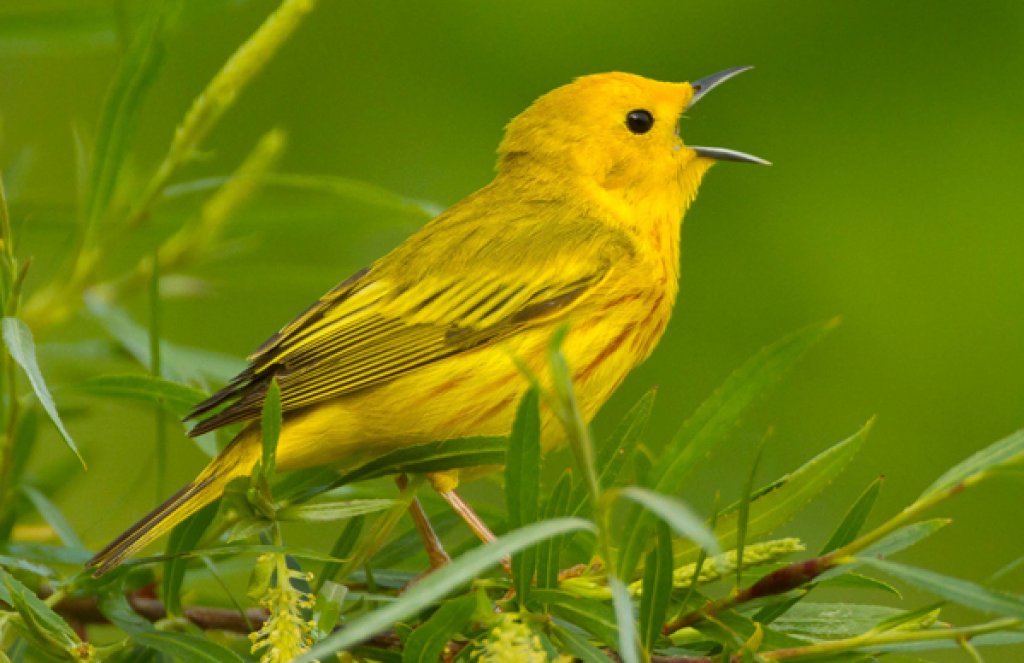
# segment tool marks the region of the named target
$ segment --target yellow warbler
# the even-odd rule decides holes
[[[509,123],[500,150],[494,181],[451,207],[381,259],[336,286],[249,356],[249,367],[189,415],[201,419],[191,432],[194,436],[234,422],[248,422],[245,428],[194,480],[101,551],[88,563],[102,574],[222,494],[229,480],[249,474],[261,453],[259,419],[264,395],[272,377],[280,384],[284,421],[277,450],[277,466],[284,470],[334,463],[350,465],[399,446],[458,437],[508,434],[517,401],[528,386],[516,360],[544,378],[546,349],[554,328],[570,323],[563,347],[584,416],[591,418],[631,370],[651,353],[667,325],[677,293],[680,222],[706,171],[717,159],[766,163],[757,157],[725,149],[685,146],[677,131],[679,116],[713,86],[747,69],[740,66],[691,83],[665,83],[621,72],[585,76],[545,94]],[[563,437],[550,411],[542,412],[542,441],[547,449]],[[458,474],[434,477],[434,487],[450,495]]]

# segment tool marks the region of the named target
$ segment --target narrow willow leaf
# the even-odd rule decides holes
[[[264,477],[271,478],[275,473],[277,447],[282,425],[282,419],[281,392],[276,380],[272,378],[264,399],[261,417],[262,453],[261,464],[261,471]]]
[[[668,524],[677,535],[685,537],[713,554],[718,554],[721,549],[714,533],[705,525],[704,520],[698,516],[681,500],[640,487],[628,487],[618,491],[618,495],[640,505]]]
[[[994,613],[1018,619],[1024,619],[1024,597],[995,590],[964,580],[944,575],[931,571],[885,560],[870,558],[860,558],[861,562],[907,582],[922,590],[927,591],[948,600],[982,612]]]
[[[23,484],[20,488],[23,493],[32,503],[41,516],[54,531],[65,545],[71,548],[84,549],[83,543],[58,508],[45,494],[33,487]]]
[[[477,607],[478,597],[473,592],[464,596],[445,602],[422,624],[413,631],[406,641],[402,658],[403,663],[433,663],[441,659],[441,654],[448,641],[467,626]]]
[[[743,564],[743,557],[746,544],[749,522],[750,504],[753,494],[753,486],[764,448],[770,438],[772,432],[770,428],[762,437],[756,448],[752,465],[747,477],[737,512],[736,575],[736,586],[737,592],[742,584]]]
[[[75,389],[94,395],[106,397],[131,399],[160,405],[176,416],[182,416],[198,403],[207,397],[206,392],[183,384],[146,374],[124,374],[93,377],[74,385]]]
[[[106,97],[100,119],[89,179],[88,200],[85,217],[88,225],[94,226],[106,210],[122,168],[132,137],[135,132],[142,103],[163,60],[164,48],[160,38],[161,29],[175,3],[165,1],[152,4],[141,22],[129,47],[121,59],[111,87]]]
[[[550,539],[538,545],[537,562],[537,588],[552,588],[557,587],[560,568],[561,551],[565,543],[566,537],[559,536]],[[572,488],[572,474],[566,470],[562,475],[552,491],[543,513],[544,519],[553,519],[568,515],[570,495]]]
[[[175,527],[169,537],[165,552],[172,556],[164,563],[164,575],[162,583],[162,598],[168,615],[178,617],[182,615],[181,596],[181,588],[188,562],[186,558],[176,557],[177,554],[193,550],[215,516],[218,508],[218,503],[213,503],[200,510]]]
[[[43,650],[56,655],[65,655],[81,641],[76,633],[65,621],[30,590],[7,572],[0,569],[0,578],[3,584],[2,600],[13,608],[21,617],[25,631]]]
[[[326,638],[297,660],[306,663],[338,651],[347,649],[398,622],[407,619],[440,600],[459,587],[477,577],[485,570],[499,563],[502,558],[553,536],[579,530],[593,530],[595,526],[591,522],[575,518],[564,518],[534,523],[500,536],[495,541],[473,549],[427,576],[408,590],[401,599],[355,619],[343,629]]]
[[[379,568],[388,568],[399,564],[423,552],[422,538],[414,527],[402,534],[393,538],[374,555],[374,563]],[[449,508],[439,514],[430,514],[430,521],[437,535],[443,539],[446,535],[464,524],[460,516]]]
[[[130,637],[135,643],[169,656],[175,659],[192,663],[243,663],[244,659],[229,649],[205,637],[169,631],[154,631],[134,634]]]
[[[505,470],[506,494],[510,529],[516,529],[538,520],[538,510],[540,470],[540,434],[539,395],[536,388],[530,388],[521,399],[509,439]],[[536,566],[536,549],[528,548],[512,557],[513,582],[520,608],[525,610]]]
[[[266,173],[261,178],[261,182],[264,186],[327,194],[377,207],[415,214],[427,220],[439,214],[445,209],[436,203],[410,198],[366,181],[331,175],[288,173]],[[171,199],[191,194],[208,192],[222,187],[236,176],[217,176],[179,183],[167,187],[164,192],[164,198]]]
[[[407,473],[412,474],[427,473],[483,465],[504,465],[507,442],[506,438],[479,438],[463,438],[427,443],[400,448],[381,456],[346,474],[333,484],[331,488],[350,483],[392,474]]]
[[[901,593],[892,585],[879,579],[858,573],[849,572],[836,575],[814,583],[815,586],[826,587],[831,587],[843,589],[853,589],[876,590],[885,592],[893,595],[898,598],[902,598]]]
[[[838,324],[836,319],[810,326],[789,335],[760,351],[732,374],[721,387],[712,394],[684,424],[660,456],[660,461],[653,469],[650,479],[650,486],[659,493],[673,494],[700,461],[725,440],[738,419],[814,345]],[[621,570],[625,573],[635,568],[646,545],[652,524],[651,516],[638,509],[626,518],[633,525],[620,554]]]
[[[887,557],[904,550],[918,543],[948,525],[952,521],[947,518],[936,518],[915,523],[899,528],[859,553],[857,558],[880,558]]]
[[[322,522],[327,522],[351,518],[384,510],[396,504],[396,500],[392,499],[379,498],[377,499],[355,499],[288,506],[276,512],[277,518],[282,521]]]
[[[932,626],[937,620],[941,609],[946,602],[938,602],[910,610],[902,612],[883,619],[873,626],[871,630],[879,633],[897,629],[905,630],[926,628]]]
[[[42,407],[56,427],[66,444],[78,458],[83,468],[86,468],[86,464],[77,446],[64,426],[38,365],[32,333],[28,326],[18,318],[4,317],[2,321],[2,337],[9,354],[25,373],[34,392]]]
[[[863,446],[873,423],[873,418],[850,437],[838,443],[809,461],[782,480],[772,483],[776,487],[770,491],[761,493],[760,497],[751,502],[746,536],[753,539],[768,533],[784,524],[802,510],[830,484],[846,467]],[[729,514],[720,518],[716,533],[722,546],[727,549],[736,547],[738,511],[733,509]],[[695,548],[683,546],[677,551],[676,560],[677,567],[692,558],[696,553]]]
[[[881,489],[884,477],[878,477],[868,486],[851,507],[829,539],[818,554],[823,555],[839,548],[855,540],[862,529],[872,509]]]
[[[608,583],[612,593],[612,599],[619,635],[617,651],[623,663],[639,663],[640,657],[637,647],[637,624],[634,616],[631,598],[626,584],[614,576],[609,576]]]
[[[922,493],[918,499],[923,500],[940,492],[950,490],[961,484],[969,483],[980,479],[982,475],[993,470],[1010,465],[1024,462],[1024,430],[1020,430],[984,448],[947,471]]]
[[[132,608],[122,588],[118,586],[101,592],[97,598],[97,604],[100,611],[108,621],[129,635],[154,631],[155,627]]]
[[[657,545],[646,555],[642,585],[642,591],[639,610],[639,623],[642,648],[649,654],[653,652],[653,648],[661,632],[673,586],[672,547],[671,533],[664,521],[659,521],[657,528]]]
[[[630,410],[612,433],[596,450],[596,464],[600,485],[605,489],[611,488],[624,467],[628,467],[635,455],[640,443],[640,439],[649,421],[657,391],[652,389],[645,394]],[[581,481],[574,486],[570,502],[570,509],[567,515],[580,515],[588,499],[588,489],[585,483]]]
[[[549,613],[592,634],[595,638],[613,649],[619,646],[618,626],[614,609],[606,603],[592,599],[585,598],[559,590],[535,590],[534,595],[536,600],[548,606]]]
[[[804,601],[774,621],[775,629],[795,636],[809,636],[815,638],[846,638],[859,636],[875,627],[880,621],[904,614],[903,610],[886,606],[846,603],[829,603]]]
[[[611,663],[611,659],[602,651],[589,642],[586,638],[570,628],[565,627],[556,621],[551,625],[552,637],[562,650],[583,663]]]
[[[245,360],[219,353],[176,345],[164,340],[160,342],[161,354],[161,377],[177,382],[204,383],[207,379],[222,382],[229,381],[246,367]],[[148,330],[134,321],[126,310],[104,301],[97,297],[87,295],[85,299],[87,309],[92,317],[117,344],[143,367],[148,370],[152,363],[150,354]]]

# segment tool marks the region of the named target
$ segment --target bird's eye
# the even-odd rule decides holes
[[[639,109],[631,111],[627,114],[625,122],[628,129],[635,134],[645,134],[654,126],[654,118],[650,112],[646,110]]]

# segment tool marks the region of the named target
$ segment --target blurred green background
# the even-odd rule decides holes
[[[324,2],[209,138],[206,158],[188,167],[181,180],[230,173],[263,131],[282,126],[291,140],[279,171],[342,175],[446,206],[489,181],[503,124],[540,94],[581,74],[619,69],[667,80],[689,80],[741,63],[757,69],[715,91],[682,121],[683,140],[751,151],[776,163],[771,169],[722,163],[710,172],[684,226],[681,294],[670,329],[652,359],[636,371],[599,416],[596,427],[603,432],[649,387],[660,386],[650,443],[657,447],[733,368],[763,345],[806,323],[841,314],[845,322],[736,433],[733,450],[709,461],[700,479],[683,493],[705,508],[718,487],[731,499],[749,467],[752,446],[769,424],[776,429],[758,476],[771,480],[879,415],[867,451],[832,490],[788,529],[818,547],[861,488],[880,473],[888,477],[878,513],[902,508],[948,466],[1024,424],[1024,160],[1024,4],[1010,0],[969,2],[547,2],[483,3],[464,0],[444,4]],[[55,268],[72,244],[76,194],[74,132],[91,137],[137,4],[46,0],[0,4],[0,154],[21,254],[35,256],[34,284]],[[332,196],[266,189],[232,221],[233,250],[193,273],[210,285],[204,297],[166,301],[163,326],[168,340],[242,356],[319,294],[400,242],[424,217]],[[77,398],[63,391],[70,427],[91,460],[88,473],[75,472],[59,497],[89,544],[98,545],[152,506],[152,415],[148,410]],[[221,63],[275,5],[254,1],[189,2],[168,40],[165,64],[143,110],[132,162],[147,174],[166,149],[175,124]],[[943,508],[957,522],[905,556],[939,570],[981,581],[1024,550],[1020,480],[998,479]],[[162,206],[148,229],[121,254],[129,265],[196,209],[202,198],[185,196]],[[171,480],[184,483],[202,465],[203,455],[174,428]],[[59,386],[111,367],[75,366],[51,356],[44,367]],[[95,325],[81,317],[42,341],[98,337]],[[69,455],[54,437],[39,465]],[[1018,570],[1002,581],[1011,590],[1024,590],[1024,573]],[[560,468],[571,461],[561,454],[551,461]],[[131,307],[144,320],[144,300]],[[946,618],[969,616],[951,607]]]

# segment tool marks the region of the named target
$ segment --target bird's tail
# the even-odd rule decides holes
[[[235,478],[249,473],[257,458],[259,447],[243,432],[210,463],[196,478],[116,538],[87,562],[86,566],[94,568],[94,576],[103,575],[117,566],[126,559],[145,547],[181,522],[219,497],[228,483]]]

